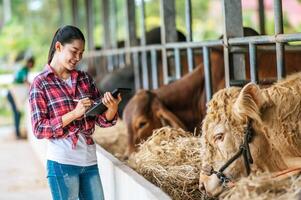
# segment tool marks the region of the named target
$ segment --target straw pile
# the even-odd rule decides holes
[[[245,199],[268,200],[272,199],[275,200],[301,200],[301,177],[293,176],[289,178],[284,180],[278,181],[272,178],[270,174],[261,174],[263,175],[251,176],[244,178],[237,182],[235,187],[230,190],[223,193],[219,198],[227,200]]]
[[[168,127],[164,127],[154,131],[152,136],[140,146],[137,153],[131,155],[128,162],[129,165],[151,182],[158,186],[171,196],[174,200],[182,200],[203,199],[202,195],[198,189],[199,173],[201,165],[199,137],[195,137],[190,133],[186,132],[181,129],[176,129]]]
[[[107,151],[109,152],[120,160],[124,160],[124,152],[126,151],[127,145],[127,136],[125,124],[123,121],[119,119],[116,125],[108,128],[101,128],[97,126],[93,135],[93,138],[95,142],[101,146]]]

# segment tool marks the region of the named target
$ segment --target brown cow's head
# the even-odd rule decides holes
[[[181,121],[163,105],[158,97],[152,92],[145,90],[139,90],[134,96],[128,103],[124,109],[123,118],[127,127],[128,135],[128,155],[135,150],[135,145],[146,139],[151,135],[153,130],[167,125],[177,128],[181,128],[185,129],[185,127]]]
[[[207,106],[207,114],[203,121],[202,129],[201,144],[202,147],[201,154],[203,161],[202,171],[200,175],[200,189],[205,191],[210,196],[215,196],[221,193],[223,189],[222,183],[215,174],[211,174],[209,171],[213,170],[218,171],[233,155],[239,151],[240,146],[243,142],[244,138],[244,134],[249,120],[252,120],[252,125],[254,136],[249,146],[254,162],[251,166],[251,173],[255,171],[253,170],[262,171],[272,170],[268,163],[272,161],[268,157],[272,155],[270,146],[265,136],[266,128],[263,126],[260,114],[265,109],[266,105],[265,97],[257,85],[250,83],[242,89],[233,87],[217,92]],[[225,169],[224,174],[233,181],[237,180],[239,178],[247,175],[242,155],[241,156]],[[277,165],[277,163],[273,163],[273,165]]]

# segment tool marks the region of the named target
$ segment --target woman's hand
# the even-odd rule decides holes
[[[114,98],[110,92],[106,92],[104,95],[103,99],[102,97],[102,102],[108,109],[106,113],[106,117],[109,121],[113,119],[118,109],[118,105],[121,101],[122,99],[120,94],[119,94],[117,99]]]
[[[75,109],[73,111],[74,115],[76,118],[77,119],[81,117],[85,114],[86,110],[90,108],[93,103],[92,99],[91,101],[87,96],[86,98],[80,99],[77,104]]]

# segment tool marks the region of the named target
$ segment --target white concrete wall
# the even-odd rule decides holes
[[[97,144],[97,150],[98,164],[101,178],[104,190],[106,200],[171,200],[171,198],[167,195],[159,188],[154,185],[145,179],[129,167],[124,164],[101,147]],[[26,124],[27,128],[28,140],[33,148],[37,156],[44,166],[46,165],[46,156],[47,144],[45,139],[40,140],[35,138],[32,131],[30,114],[30,110],[29,105],[27,100],[26,103],[25,116]]]
[[[159,188],[148,181],[142,176],[126,165],[120,161],[98,145],[97,147],[97,151],[98,165],[103,185],[105,195],[105,199],[110,200],[167,200],[171,200],[171,198]]]

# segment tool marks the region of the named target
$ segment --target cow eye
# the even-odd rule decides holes
[[[223,139],[224,134],[223,133],[219,133],[215,135],[214,138],[214,142],[216,143],[218,141],[222,141]]]
[[[143,121],[145,122],[140,122],[138,126],[140,129],[144,127],[147,123],[148,122]]]

